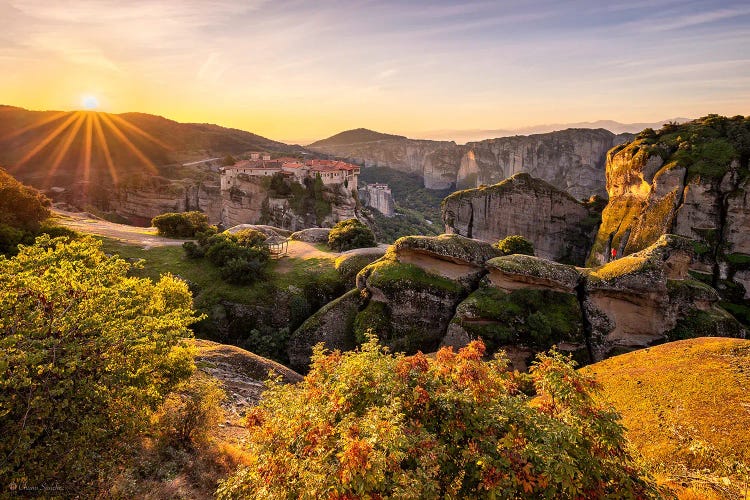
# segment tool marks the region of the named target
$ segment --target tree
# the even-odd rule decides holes
[[[539,357],[530,374],[536,394],[532,398],[520,392],[525,377],[507,370],[507,360],[501,356],[483,362],[484,344],[475,341],[455,354],[450,348],[441,349],[434,358],[386,354],[373,337],[356,352],[325,352],[320,345],[315,348],[311,372],[296,385],[271,384],[259,405],[248,413],[250,464],[223,482],[216,493],[219,498],[649,498],[659,495],[648,479],[644,478],[628,454],[617,414],[596,404],[591,397],[596,382],[575,371],[573,365],[557,351]]]
[[[89,237],[69,242],[64,238],[52,239],[46,235],[38,238],[34,246],[21,246],[19,254],[11,259],[0,258],[0,434],[0,484],[65,482],[79,490],[108,475],[111,466],[121,461],[130,445],[148,422],[151,414],[175,386],[188,377],[193,369],[192,355],[182,340],[191,334],[187,327],[198,319],[193,315],[191,296],[185,283],[169,275],[162,276],[158,282],[128,276],[131,265],[117,257],[108,257],[102,251],[100,242]]]
[[[233,165],[238,161],[231,155],[227,155],[227,156],[223,158],[222,163],[223,166],[229,166]]]
[[[6,225],[21,230],[34,231],[38,230],[41,222],[49,218],[51,214],[49,208],[51,201],[45,196],[33,188],[22,184],[0,167],[0,225]]]
[[[340,252],[357,248],[372,247],[377,245],[374,234],[369,228],[356,219],[352,218],[337,223],[331,230],[329,234],[328,244],[330,248]]]
[[[532,243],[521,235],[511,235],[499,241],[495,245],[495,247],[502,251],[506,255],[518,254],[534,256],[534,248]]]
[[[156,227],[160,235],[169,237],[188,238],[196,237],[200,233],[215,231],[215,227],[210,225],[206,214],[198,211],[188,211],[190,212],[172,213],[164,213],[153,218],[151,222],[152,226]]]
[[[0,167],[0,255],[10,255],[15,254],[19,243],[32,243],[35,235],[39,230],[42,222],[49,218],[51,214],[49,207],[51,203],[48,198],[33,188],[22,184]]]

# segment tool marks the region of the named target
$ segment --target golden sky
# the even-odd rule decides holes
[[[633,122],[700,116],[709,113],[750,115],[750,5],[745,1],[542,1],[406,2],[342,0],[297,1],[109,0],[0,0],[0,103],[36,109],[81,109],[86,95],[99,109],[115,113],[137,111],[158,114],[178,121],[214,123],[246,130],[280,141],[306,143],[348,129],[361,127],[418,137],[470,129],[496,129],[603,119]]]

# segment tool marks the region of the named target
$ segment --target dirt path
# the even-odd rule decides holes
[[[186,240],[169,238],[158,236],[156,228],[146,228],[114,223],[96,217],[88,213],[67,212],[55,208],[53,211],[57,221],[64,226],[83,233],[97,235],[119,240],[124,243],[142,246],[146,249],[161,246],[174,246],[181,245]]]

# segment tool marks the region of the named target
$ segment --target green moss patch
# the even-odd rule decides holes
[[[584,342],[581,310],[576,295],[548,290],[523,289],[508,293],[486,286],[481,286],[459,305],[455,321],[459,324],[472,336],[481,337],[492,351],[505,344],[515,344],[528,346],[538,350],[546,350],[560,342]]]
[[[429,291],[438,295],[458,295],[464,293],[464,288],[460,283],[438,275],[430,273],[413,264],[401,263],[394,259],[384,258],[368,266],[365,270],[369,273],[368,285],[381,289],[389,295],[395,295],[405,290],[422,291]]]

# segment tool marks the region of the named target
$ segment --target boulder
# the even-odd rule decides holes
[[[301,241],[311,243],[328,243],[328,238],[331,228],[309,228],[307,229],[303,229],[290,234],[290,239],[297,241]]]

